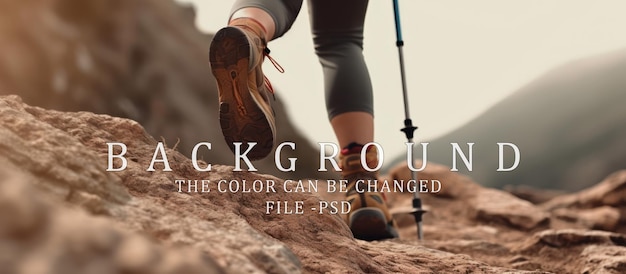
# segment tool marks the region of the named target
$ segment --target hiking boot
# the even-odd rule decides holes
[[[273,96],[273,90],[267,79],[262,72],[262,64],[265,56],[269,56],[269,51],[266,46],[265,31],[261,24],[249,18],[239,18],[234,20],[227,26],[216,33],[210,47],[210,61],[212,72],[215,77],[219,93],[219,114],[220,124],[224,138],[230,148],[234,153],[234,142],[241,142],[246,143],[253,142],[257,143],[247,155],[250,160],[257,160],[263,158],[269,154],[273,148],[276,137],[276,130],[274,113],[271,104],[270,96]],[[282,68],[271,58],[273,64],[282,72]]]
[[[387,207],[384,194],[377,192],[367,192],[368,181],[374,183],[377,178],[377,173],[366,171],[361,164],[361,153],[362,145],[352,144],[342,150],[339,158],[342,171],[342,177],[348,180],[346,199],[351,204],[351,210],[347,217],[348,224],[355,238],[369,241],[396,238],[398,237],[397,229],[390,213]],[[366,153],[366,160],[371,167],[377,163],[377,153],[374,147],[370,147]],[[356,182],[361,182],[357,189]]]

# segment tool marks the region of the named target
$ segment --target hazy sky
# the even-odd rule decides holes
[[[626,1],[616,0],[512,0],[432,1],[400,0],[411,117],[418,128],[416,142],[424,141],[446,133],[460,126],[544,72],[570,60],[625,47]],[[273,56],[287,71],[283,74],[277,73],[268,61],[263,69],[287,105],[291,118],[299,129],[314,142],[336,142],[328,122],[324,105],[321,67],[313,51],[306,0],[299,17],[289,33],[269,44]],[[404,117],[401,93],[398,56],[395,40],[392,0],[371,0],[365,26],[365,55],[373,83],[375,95],[376,139],[384,148],[388,159],[404,150],[405,137],[400,131]],[[178,0],[182,2],[193,2],[198,8],[197,24],[203,31],[214,32],[225,25],[233,1]]]

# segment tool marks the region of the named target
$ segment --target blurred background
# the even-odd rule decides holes
[[[576,190],[598,182],[614,170],[626,168],[626,110],[622,105],[626,98],[626,38],[623,34],[625,2],[621,1],[480,1],[400,1],[404,34],[411,112],[417,131],[417,142],[429,142],[429,161],[451,164],[451,142],[474,142],[474,170],[466,173],[480,183],[490,186],[521,185],[564,190]],[[201,141],[214,142],[213,151],[202,156],[211,163],[232,164],[232,155],[223,142],[217,119],[217,93],[208,63],[208,47],[213,33],[226,23],[232,1],[112,0],[51,0],[47,1],[1,1],[0,6],[0,94],[19,94],[27,103],[48,108],[74,111],[83,110],[131,118],[141,123],[150,134],[172,146],[180,140],[178,150],[189,156],[194,144]],[[313,52],[306,3],[291,32],[270,44],[272,55],[288,72],[279,75],[268,65],[265,70],[277,90],[279,141],[296,141],[298,151],[284,157],[299,157],[296,174],[281,174],[273,166],[273,158],[256,163],[260,171],[291,178],[337,176],[317,173],[317,142],[335,142],[324,111],[321,69]],[[403,118],[399,70],[393,23],[391,1],[371,1],[366,26],[365,53],[374,85],[377,141],[385,148],[387,167],[402,160],[405,137],[400,131]],[[513,172],[497,173],[497,142],[511,142],[518,145],[522,156],[520,166]]]

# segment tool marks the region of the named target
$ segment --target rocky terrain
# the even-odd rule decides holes
[[[0,96],[0,273],[324,273],[525,273],[623,273],[626,268],[626,171],[614,173],[592,188],[573,194],[558,196],[544,203],[534,204],[498,190],[483,187],[446,167],[432,164],[420,175],[422,179],[439,179],[443,185],[441,193],[422,196],[430,211],[424,218],[425,240],[417,242],[413,216],[397,215],[401,239],[375,242],[356,241],[340,215],[308,213],[301,215],[265,214],[265,201],[304,201],[305,208],[314,206],[322,200],[339,200],[342,194],[321,192],[286,193],[278,186],[275,193],[219,193],[213,183],[210,193],[178,191],[175,179],[239,180],[274,180],[279,186],[285,182],[280,178],[251,172],[234,172],[233,167],[214,164],[211,172],[197,172],[187,157],[169,146],[166,150],[172,172],[162,171],[164,165],[156,164],[156,171],[146,171],[158,142],[135,121],[87,112],[60,112],[27,105],[17,96]],[[122,142],[128,145],[128,166],[124,171],[107,172],[107,142]],[[388,198],[394,212],[410,205],[411,194],[391,192]],[[401,165],[388,174],[387,178],[408,179],[408,170]]]

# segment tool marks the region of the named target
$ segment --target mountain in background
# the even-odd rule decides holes
[[[507,185],[524,185],[542,188],[569,190],[578,190],[595,183],[612,172],[626,167],[626,49],[572,62],[555,69],[527,85],[464,126],[442,137],[429,141],[428,161],[452,165],[452,148],[450,143],[455,142],[468,151],[467,143],[474,143],[473,171],[469,172],[459,158],[457,164],[460,171],[487,186],[500,187]],[[509,142],[517,145],[521,153],[521,162],[513,172],[496,172],[498,165],[498,142]],[[505,152],[505,168],[513,163],[513,151],[507,148]]]

